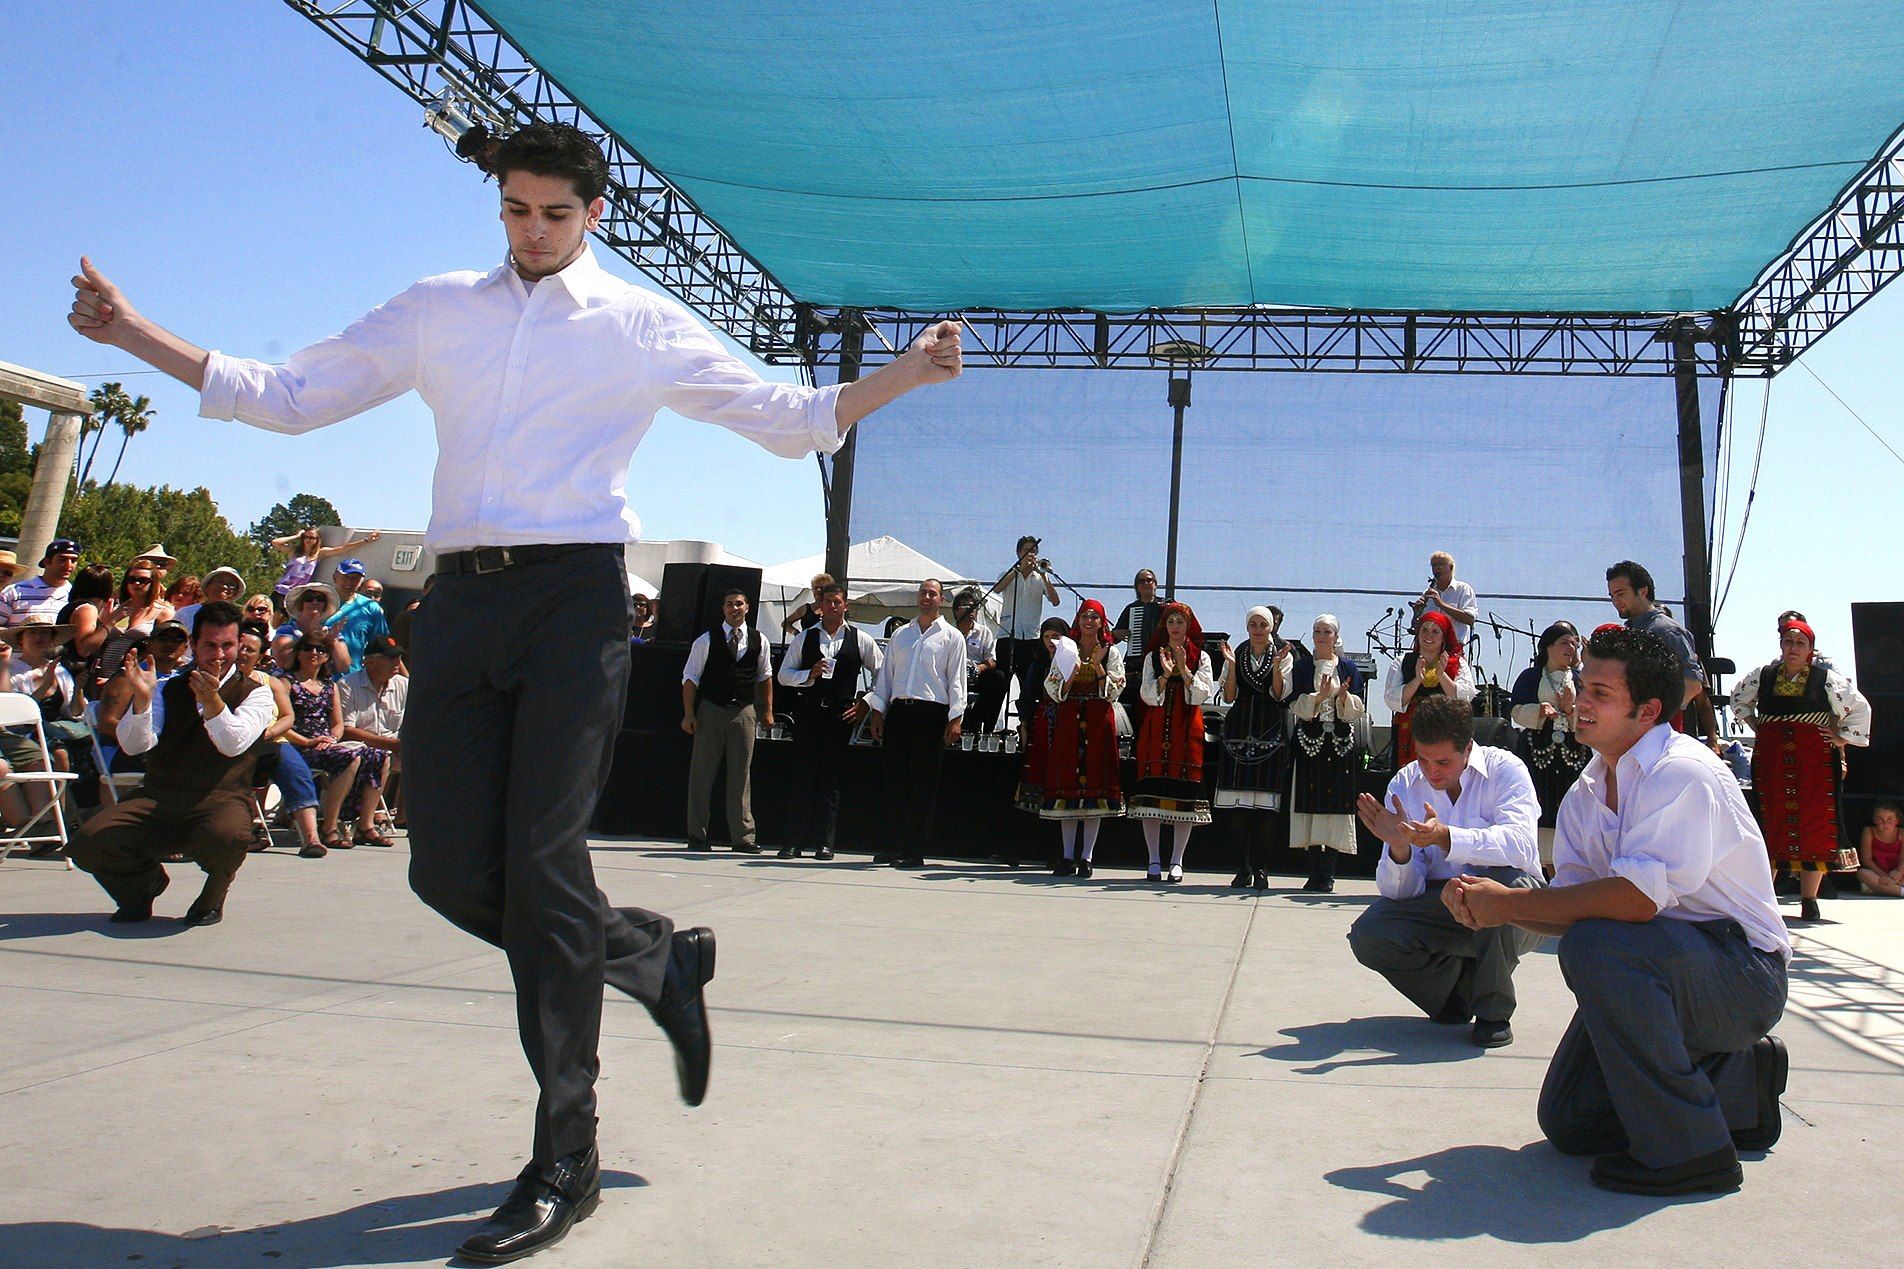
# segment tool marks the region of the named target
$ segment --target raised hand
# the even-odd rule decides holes
[[[136,649],[129,649],[124,657],[123,670],[135,703],[139,708],[134,712],[144,712],[143,706],[148,706],[156,689],[156,673],[150,661],[142,661]]]
[[[96,270],[88,257],[81,257],[81,272],[73,277],[75,296],[68,318],[69,324],[83,336],[101,344],[114,345],[129,328],[134,311],[119,287]]]
[[[929,328],[913,341],[909,351],[917,356],[924,382],[945,382],[957,377],[962,370],[961,323],[951,320],[944,320]]]
[[[1401,854],[1396,862],[1404,862],[1410,844],[1399,798],[1393,800],[1393,810],[1386,808],[1370,794],[1363,793],[1357,799],[1357,814],[1363,825],[1374,835]]]

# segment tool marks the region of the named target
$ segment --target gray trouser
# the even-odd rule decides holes
[[[493,573],[440,575],[415,617],[410,661],[412,678],[401,734],[405,758],[412,889],[455,925],[505,951],[514,979],[520,1041],[541,1090],[535,1117],[534,1159],[545,1164],[590,1145],[595,1139],[595,1079],[604,981],[651,1006],[660,998],[674,927],[667,917],[635,908],[612,908],[595,883],[587,842],[588,823],[610,768],[629,672],[627,585],[620,546],[603,546]]]
[[[725,758],[725,805],[728,830],[735,844],[755,845],[756,831],[751,811],[750,772],[755,740],[756,714],[754,705],[724,706],[702,701],[697,704],[695,733],[693,739],[686,814],[688,840],[700,842],[707,839],[714,779]]]
[[[1718,1150],[1729,1144],[1731,1132],[1758,1125],[1756,1069],[1751,1047],[1779,1021],[1787,995],[1787,969],[1781,956],[1752,948],[1737,921],[1694,921],[1657,917],[1642,924],[1600,919],[1579,922],[1560,940],[1559,957],[1564,977],[1577,998],[1577,1012],[1556,1051],[1541,1091],[1538,1110],[1542,1131],[1561,1151],[1577,1154],[1606,1154],[1624,1150],[1648,1167],[1668,1167]]]
[[[1511,978],[1521,955],[1538,945],[1541,937],[1511,925],[1476,932],[1460,924],[1441,900],[1443,882],[1431,881],[1422,895],[1404,901],[1378,897],[1353,923],[1348,937],[1357,960],[1380,973],[1425,1014],[1435,1017],[1453,997],[1462,996],[1476,1017],[1492,1021],[1509,1021],[1517,1003]],[[1539,888],[1541,879],[1505,866],[1468,871],[1516,888]]]

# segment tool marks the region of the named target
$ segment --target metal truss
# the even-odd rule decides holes
[[[840,364],[839,330],[856,315],[866,328],[865,360],[868,365],[889,359],[932,323],[949,317],[964,321],[966,365],[1029,368],[1155,369],[1162,363],[1151,353],[1159,344],[1181,343],[1209,351],[1198,370],[1630,376],[1668,376],[1676,372],[1671,336],[1684,320],[1676,316],[1596,315],[1415,314],[1251,308],[1195,311],[1153,310],[1119,316],[1077,311],[1022,312],[972,309],[929,314],[890,310],[804,310],[798,340],[816,367]],[[1700,371],[1713,374],[1721,369],[1710,343],[1700,341]]]
[[[601,241],[763,359],[779,362],[800,360],[792,341],[796,317],[794,300],[783,287],[680,192],[537,66],[474,5],[460,0],[352,0],[327,4],[312,0],[286,0],[287,4],[439,118],[459,124],[479,123],[500,134],[535,121],[566,122],[602,136],[610,173],[606,212],[597,232]]]
[[[1870,166],[1841,195],[1830,209],[1731,306],[1737,337],[1728,357],[1739,373],[1775,374],[1904,271],[1904,133],[1895,133]]]

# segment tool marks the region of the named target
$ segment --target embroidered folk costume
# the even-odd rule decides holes
[[[1399,771],[1415,759],[1412,724],[1415,703],[1429,693],[1445,694],[1444,681],[1453,684],[1455,700],[1472,700],[1476,690],[1470,669],[1460,654],[1453,621],[1442,612],[1431,610],[1423,613],[1417,624],[1417,646],[1389,668],[1384,687],[1384,702],[1393,713],[1394,769]],[[1434,664],[1421,669],[1420,634],[1422,627],[1431,624],[1440,630],[1442,654]],[[1422,682],[1412,697],[1407,694],[1407,685],[1416,679],[1418,668]]]

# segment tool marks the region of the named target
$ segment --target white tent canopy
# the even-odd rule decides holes
[[[915,614],[918,584],[927,578],[937,578],[946,583],[949,615],[951,593],[956,590],[960,573],[888,535],[849,546],[848,561],[849,619],[855,622],[877,624],[894,615]],[[776,622],[811,599],[811,578],[825,569],[824,554],[816,554],[766,568],[763,572],[762,610]],[[995,618],[996,597],[988,597],[985,614]]]

